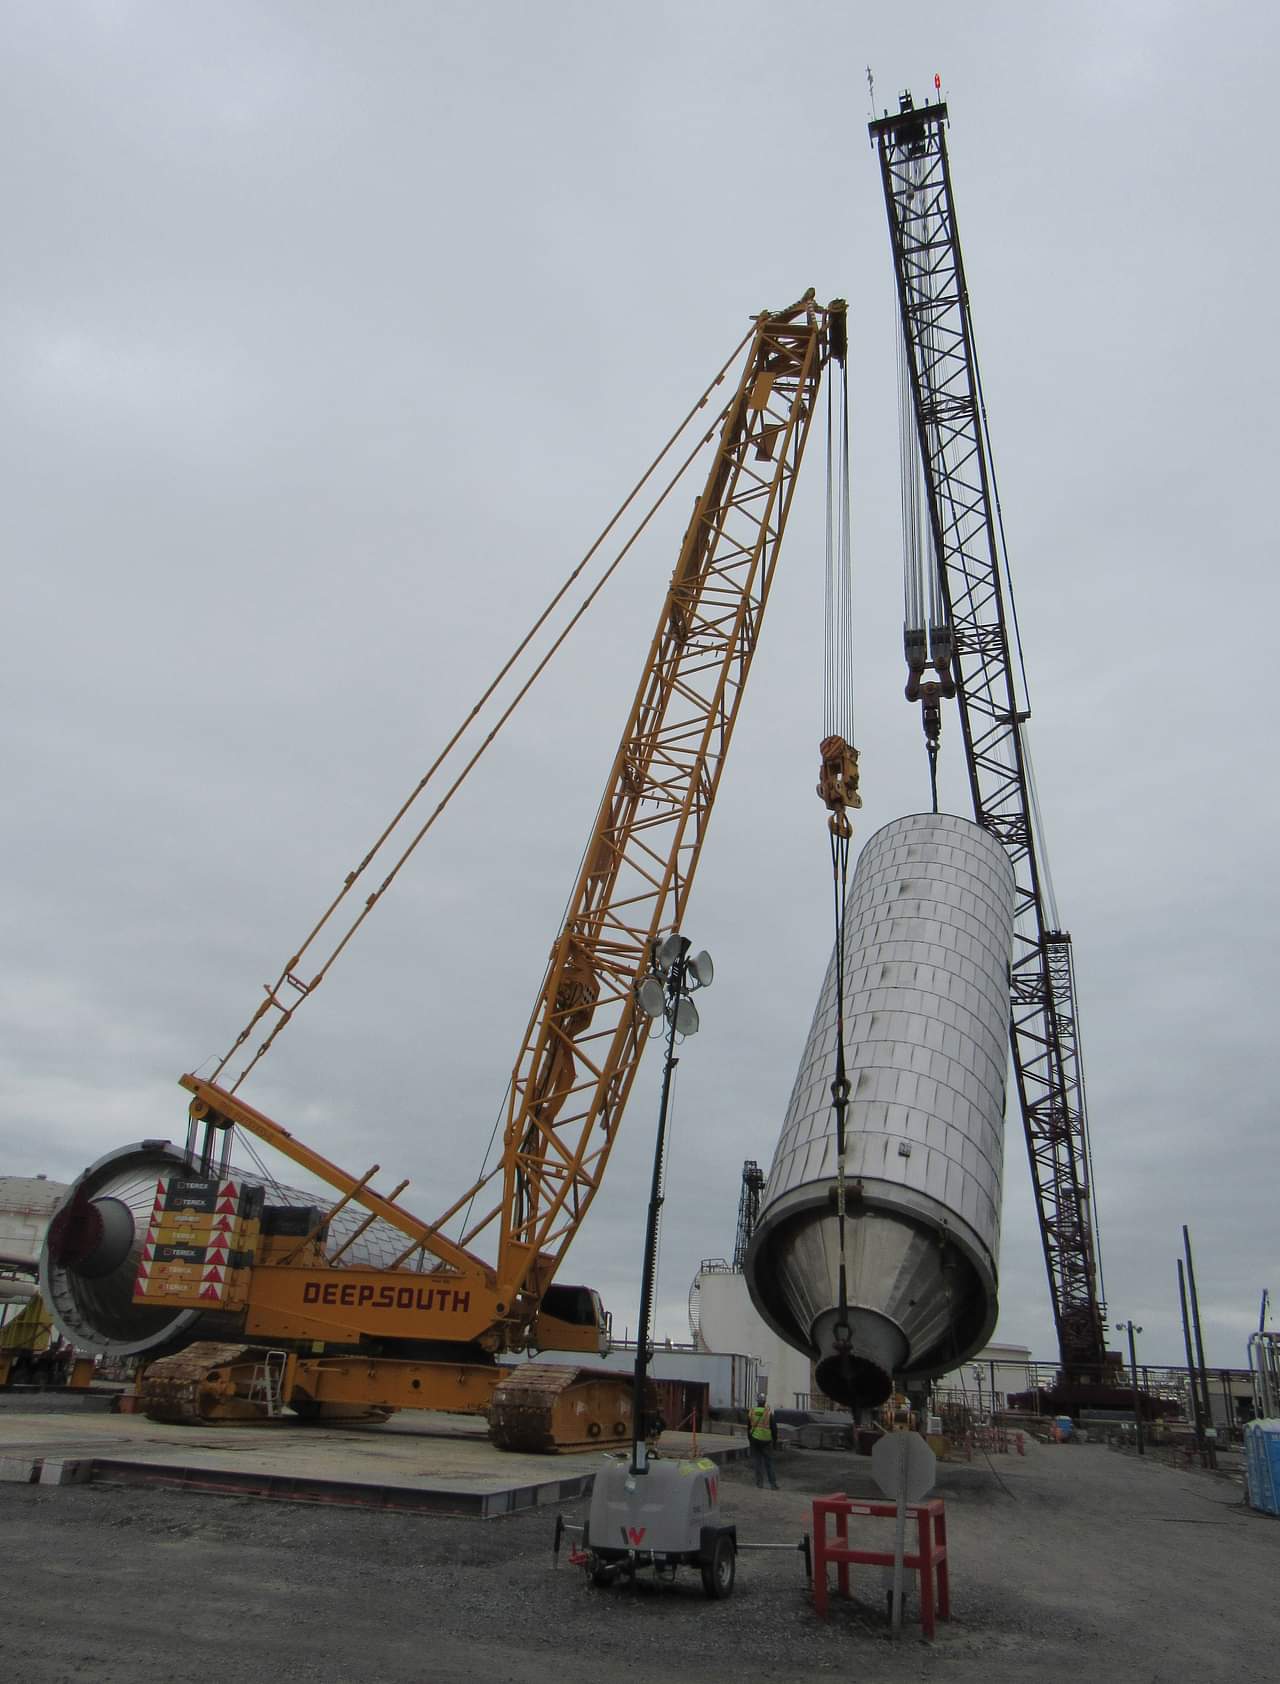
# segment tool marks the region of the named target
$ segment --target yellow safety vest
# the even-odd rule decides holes
[[[761,1440],[772,1440],[772,1425],[771,1412],[768,1407],[756,1406],[749,1411],[749,1436],[754,1439]]]

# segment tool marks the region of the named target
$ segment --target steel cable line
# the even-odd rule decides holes
[[[938,438],[936,421],[928,421],[923,440],[918,430],[907,328],[904,323],[897,340],[900,466],[904,580],[904,651],[908,669],[907,700],[921,703],[933,813],[938,812],[938,765],[942,719],[941,700],[955,694],[952,636],[941,572],[941,557],[925,486],[925,451],[947,472],[946,454]],[[919,380],[937,398],[932,389],[939,361],[936,275],[930,267],[921,264],[911,275],[909,306],[920,348]],[[941,224],[938,209],[921,200],[915,211],[926,247],[934,239]],[[915,199],[924,192],[925,162],[920,159],[908,163],[909,198]]]
[[[215,1082],[266,1014],[274,1009],[280,1015],[265,1039],[238,1074],[229,1091],[235,1092],[270,1047],[306,997],[317,987],[439,816],[622,562],[724,418],[723,411],[697,439],[626,540],[533,669],[431,813],[398,855],[382,882],[366,900],[311,979],[305,982],[295,974],[300,962],[468,730],[642,490],[702,409],[756,329],[752,327],[740,340],[589,549],[565,579],[355,869],[343,880],[343,885],[282,970],[275,984],[267,986],[265,999],[216,1066],[210,1079]],[[289,1004],[280,997],[283,989],[292,988],[298,997]]]
[[[824,765],[832,743],[853,744],[854,730],[853,604],[847,355],[841,359],[840,402],[837,412],[830,379],[828,385],[828,428],[826,490],[826,615],[824,631]],[[845,1123],[850,1086],[845,1063],[844,995],[845,939],[848,873],[852,828],[842,807],[828,821],[833,892],[836,1029],[835,1066],[831,1089],[836,1139],[836,1179],[840,1323],[836,1327],[837,1343],[843,1334],[847,1346],[851,1334],[845,1317],[848,1306],[845,1163]],[[857,804],[856,784],[845,792]]]
[[[897,340],[898,404],[900,475],[900,502],[903,555],[904,633],[924,630],[924,605],[921,519],[921,477],[912,406],[911,382],[904,336],[899,332]]]
[[[836,733],[852,744],[855,736],[849,441],[849,412],[847,363],[840,363],[840,398],[837,412],[832,379],[827,384],[827,417],[823,723],[826,737]]]

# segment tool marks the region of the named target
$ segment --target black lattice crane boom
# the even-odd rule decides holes
[[[1071,938],[1048,913],[1042,849],[1038,849],[1030,768],[1024,730],[1030,707],[1018,693],[1001,571],[1001,542],[978,370],[945,141],[946,105],[939,103],[915,109],[905,95],[899,112],[869,125],[880,163],[891,237],[905,354],[927,502],[928,529],[951,636],[951,663],[976,821],[1003,844],[1016,874],[1016,924],[1011,979],[1011,1048],[1030,1161],[1060,1352],[1066,1375],[1095,1376],[1105,1357],[1105,1313],[1091,1198],[1088,1125],[1076,1017]]]
[[[740,1273],[744,1270],[748,1247],[757,1222],[762,1197],[767,1177],[755,1160],[745,1160],[743,1168],[732,1269]]]

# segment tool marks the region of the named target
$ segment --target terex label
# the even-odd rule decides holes
[[[210,1213],[215,1211],[218,1199],[218,1183],[213,1181],[174,1178],[168,1184],[163,1205],[166,1211],[189,1210]]]

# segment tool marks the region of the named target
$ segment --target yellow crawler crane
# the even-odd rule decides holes
[[[357,1176],[326,1160],[235,1091],[389,885],[405,855],[364,903],[349,931],[309,981],[300,960],[373,855],[365,858],[209,1080],[183,1075],[191,1100],[186,1148],[145,1141],[109,1155],[84,1173],[53,1222],[41,1267],[48,1302],[68,1337],[89,1348],[145,1358],[138,1396],[149,1415],[196,1422],[267,1419],[287,1409],[309,1418],[376,1418],[409,1407],[487,1414],[496,1444],[542,1451],[631,1440],[630,1379],[609,1371],[497,1363],[499,1353],[551,1348],[600,1353],[607,1325],[596,1293],[553,1281],[601,1183],[647,1036],[635,989],[650,971],[655,941],[681,923],[760,629],[825,364],[845,357],[844,303],[818,307],[811,292],[788,309],[755,317],[737,387],[707,435],[714,457],[681,547],[570,903],[514,1069],[500,1159],[434,1221],[422,1221],[398,1202],[407,1182],[382,1195],[372,1187],[379,1165]],[[230,1165],[235,1130],[273,1148],[337,1195],[329,1206],[280,1199]],[[222,1073],[260,1022],[270,1031],[236,1080]],[[473,1249],[487,1230],[497,1241],[493,1263]],[[376,1261],[361,1252],[375,1232],[383,1247]]]

